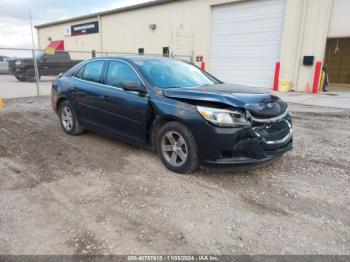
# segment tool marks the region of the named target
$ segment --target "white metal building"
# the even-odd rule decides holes
[[[289,80],[294,90],[303,91],[306,85],[313,85],[317,60],[328,65],[331,82],[350,85],[350,0],[157,0],[142,4],[45,24],[37,25],[39,47],[43,49],[49,44],[50,40],[63,40],[66,50],[128,53],[163,54],[191,57],[195,60],[199,56],[203,56],[207,70],[223,81],[243,84],[251,86],[271,88],[273,84],[276,61],[281,62],[280,80]]]

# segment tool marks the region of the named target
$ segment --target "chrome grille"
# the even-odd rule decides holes
[[[262,139],[266,144],[282,144],[290,140],[292,136],[292,127],[288,120],[284,119],[281,120],[266,126],[262,126],[253,128],[256,135]]]

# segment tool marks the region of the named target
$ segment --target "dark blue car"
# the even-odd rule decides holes
[[[213,168],[243,168],[259,165],[277,157],[292,149],[292,121],[287,109],[287,105],[277,97],[248,87],[226,84],[191,64],[178,60],[156,57],[136,56],[134,57],[109,57],[92,59],[82,62],[55,80],[52,86],[52,104],[59,117],[63,129],[67,134],[76,135],[86,130],[92,131],[107,135],[135,145],[157,151],[164,165],[174,172],[185,173],[192,171],[199,166]]]

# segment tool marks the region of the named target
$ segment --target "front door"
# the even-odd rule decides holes
[[[105,96],[103,101],[101,103],[101,108],[105,113],[106,127],[112,132],[127,139],[132,139],[139,143],[146,143],[147,124],[149,109],[149,101],[147,95],[135,92],[125,91],[123,88],[123,84],[132,84],[143,85],[142,81],[131,66],[126,62],[119,60],[110,60],[107,70],[107,74],[104,81],[105,86],[103,87]]]

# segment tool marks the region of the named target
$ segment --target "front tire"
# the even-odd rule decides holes
[[[157,150],[159,154],[161,160],[164,165],[170,170],[177,173],[183,174],[188,173],[195,170],[198,166],[197,148],[195,140],[191,132],[188,128],[181,124],[177,122],[169,122],[163,126],[160,130],[158,134],[157,145]]]
[[[36,77],[35,70],[32,68],[30,68],[26,70],[25,73],[25,81],[30,82],[34,82],[36,81]],[[39,81],[41,77],[39,73],[38,79]]]
[[[25,77],[21,75],[16,74],[15,77],[17,80],[22,82],[25,81]]]
[[[83,132],[84,131],[82,127],[80,125],[74,110],[68,101],[66,100],[61,103],[59,109],[59,116],[61,125],[65,133],[66,133],[70,135],[77,135]]]
[[[34,69],[29,68],[29,70],[28,68],[25,72],[25,80],[28,82],[35,82],[35,74]]]

